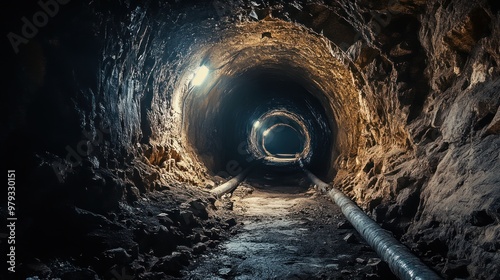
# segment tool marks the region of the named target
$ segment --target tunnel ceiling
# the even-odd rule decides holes
[[[323,37],[297,25],[280,20],[279,19],[242,23],[235,26],[231,25],[220,31],[216,42],[210,41],[192,51],[193,65],[186,65],[191,71],[201,64],[206,65],[211,71],[205,83],[199,86],[187,86],[177,92],[179,103],[186,102],[178,106],[184,118],[191,120],[183,124],[186,138],[197,153],[214,172],[225,169],[224,164],[233,159],[245,164],[243,160],[248,152],[254,159],[265,155],[257,147],[262,147],[261,140],[248,139],[256,131],[250,129],[255,121],[267,113],[274,111],[282,111],[294,115],[297,120],[290,122],[300,127],[299,133],[304,134],[307,145],[304,157],[319,169],[319,173],[332,175],[333,164],[340,151],[350,153],[356,145],[359,122],[359,110],[357,100],[360,93],[356,86],[348,65],[339,58],[341,54],[340,50]],[[192,75],[188,69],[184,75]],[[224,151],[221,155],[212,151]],[[315,150],[318,155],[314,158]]]

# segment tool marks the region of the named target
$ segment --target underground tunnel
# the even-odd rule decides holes
[[[43,0],[4,3],[5,102],[8,116],[2,135],[3,156],[8,175],[7,197],[0,202],[0,213],[7,226],[0,234],[0,248],[8,263],[1,279],[500,279],[500,200],[499,149],[500,143],[499,6],[492,0],[288,1],[110,1]]]

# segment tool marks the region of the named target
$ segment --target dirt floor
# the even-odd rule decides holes
[[[239,186],[231,196],[226,196],[216,202],[216,207],[225,209],[235,215],[236,226],[232,230],[232,237],[193,261],[182,274],[184,279],[395,279],[385,263],[380,260],[372,249],[366,244],[352,227],[344,218],[339,208],[312,187],[305,186],[268,184],[264,182],[249,182]]]

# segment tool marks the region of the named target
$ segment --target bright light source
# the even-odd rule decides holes
[[[209,72],[209,68],[203,65],[198,68],[194,77],[192,81],[193,86],[197,86],[201,85],[207,76]]]
[[[267,136],[269,132],[269,130],[267,130],[263,132],[263,136]]]
[[[258,128],[260,125],[260,120],[259,122],[258,120],[254,122],[253,126],[254,128]]]

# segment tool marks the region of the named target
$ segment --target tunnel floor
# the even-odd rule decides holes
[[[240,185],[231,196],[224,197],[216,203],[217,207],[232,209],[238,223],[232,230],[232,236],[217,247],[192,263],[184,272],[185,279],[396,279],[386,264],[380,261],[376,254],[361,238],[343,217],[339,208],[313,188],[276,184],[264,186],[256,181]]]

